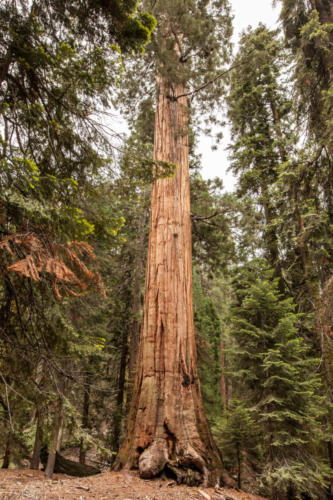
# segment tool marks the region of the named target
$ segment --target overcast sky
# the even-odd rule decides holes
[[[236,45],[242,31],[249,26],[255,27],[261,22],[265,24],[268,28],[275,28],[279,17],[280,7],[272,8],[272,0],[230,0],[234,17],[233,25],[234,27],[234,34],[233,41],[235,46],[233,51],[236,51]],[[215,152],[210,149],[213,143],[211,138],[202,137],[198,147],[198,151],[202,156],[202,166],[203,164],[202,174],[204,178],[209,178],[218,177],[222,178],[225,188],[229,191],[233,189],[235,181],[231,173],[227,173],[229,163],[227,153],[225,150],[230,141],[230,134],[227,128],[223,131],[224,139]]]

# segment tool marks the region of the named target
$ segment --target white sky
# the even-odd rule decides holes
[[[249,26],[255,27],[261,22],[265,24],[268,28],[274,28],[278,20],[280,10],[279,6],[272,8],[272,0],[230,0],[234,17],[233,23],[234,29],[234,34],[233,39],[235,52],[237,49],[237,44],[241,32]],[[234,188],[235,180],[232,174],[227,172],[229,164],[228,155],[226,149],[230,141],[230,132],[227,126],[223,131],[224,138],[216,151],[212,151],[211,147],[214,142],[210,137],[201,136],[199,143],[198,151],[202,156],[201,160],[203,177],[207,179],[217,177],[222,178],[226,190],[230,191]]]

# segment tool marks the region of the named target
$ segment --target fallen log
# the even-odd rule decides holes
[[[86,465],[67,459],[57,452],[56,455],[54,470],[54,473],[60,473],[69,475],[77,477],[85,477],[101,473],[100,469],[90,466]],[[48,457],[48,453],[46,448],[43,448],[40,456],[41,462],[45,468],[47,463]]]

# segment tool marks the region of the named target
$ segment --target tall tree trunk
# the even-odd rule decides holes
[[[333,470],[333,439],[331,439],[327,444],[328,455],[329,459],[329,463],[332,470]],[[329,488],[328,497],[330,500],[333,499],[333,478],[331,478]]]
[[[274,277],[279,278],[279,290],[281,294],[285,294],[285,283],[283,275],[282,267],[279,254],[278,242],[278,238],[275,229],[271,227],[272,221],[274,217],[274,212],[273,208],[269,202],[267,201],[269,198],[267,190],[267,187],[262,187],[262,205],[264,210],[266,229],[265,227],[264,237],[266,241],[266,246],[269,253],[268,257],[270,264],[274,270]]]
[[[7,437],[6,443],[4,456],[3,459],[2,469],[8,469],[9,467],[10,462],[11,446],[11,431],[9,431]]]
[[[84,387],[84,396],[82,414],[82,426],[85,430],[88,428],[89,418],[90,394],[91,386],[90,380],[91,374],[88,372],[86,376]],[[82,438],[80,444],[79,459],[79,463],[84,465],[86,457],[86,447]]]
[[[318,11],[319,15],[320,22],[323,24],[333,24],[333,0],[313,0],[313,7]],[[333,35],[332,30],[329,34],[329,37],[331,49],[326,55],[327,59],[326,62],[330,77],[330,82],[332,85],[333,81]]]
[[[156,161],[174,162],[178,167],[173,178],[159,179],[154,182],[152,193],[150,230],[146,276],[143,318],[138,365],[128,423],[127,438],[117,460],[118,466],[138,467],[142,478],[152,478],[161,472],[167,464],[177,464],[185,469],[193,468],[200,472],[203,482],[212,484],[221,473],[222,463],[210,433],[203,409],[200,386],[197,371],[197,358],[194,333],[192,294],[192,271],[188,139],[188,106],[186,97],[174,97],[186,93],[182,84],[171,85],[164,77],[158,76],[159,93],[155,119],[154,156]]]
[[[123,409],[124,397],[126,373],[126,366],[128,347],[127,329],[124,327],[122,336],[121,355],[119,370],[119,374],[118,383],[116,403],[115,409],[113,412],[113,427],[111,441],[111,445],[112,451],[116,453],[119,451],[120,437],[122,428],[121,423],[122,423]]]
[[[241,488],[241,452],[239,446],[237,446],[237,465],[238,469],[237,474],[237,485],[240,490]]]
[[[32,456],[30,464],[30,468],[33,469],[37,470],[39,469],[40,459],[40,455],[42,446],[43,436],[43,416],[42,411],[38,408],[37,407],[36,416],[37,422],[36,429],[34,447]]]
[[[226,385],[225,368],[225,352],[223,339],[221,337],[220,344],[220,360],[221,368],[220,389],[220,393],[223,403],[224,407],[224,411],[226,411],[228,402],[227,401],[227,389]]]
[[[133,292],[132,315],[133,319],[130,326],[129,339],[128,373],[127,398],[126,413],[128,414],[130,407],[136,371],[140,337],[141,315],[142,276],[144,265],[145,243],[144,229],[147,217],[146,210],[144,210],[141,215],[138,224],[138,230],[139,234],[138,247],[135,256],[133,275]]]
[[[60,393],[55,405],[54,420],[52,432],[52,436],[49,448],[47,464],[45,470],[45,476],[48,478],[52,478],[54,470],[55,463],[57,450],[58,450],[59,446],[60,437],[62,433],[62,419],[63,421],[62,408],[63,404],[62,399],[62,395]]]

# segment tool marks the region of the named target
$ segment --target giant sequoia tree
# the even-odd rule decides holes
[[[181,2],[154,2],[155,8],[153,12],[158,20],[158,27],[150,51],[147,56],[154,67],[157,84],[157,97],[155,117],[154,156],[157,170],[160,163],[172,163],[176,165],[175,177],[155,180],[152,191],[150,232],[146,273],[145,296],[139,358],[129,418],[126,442],[118,457],[118,462],[122,465],[138,467],[142,477],[148,478],[158,475],[165,467],[174,468],[175,463],[186,471],[175,473],[189,483],[193,475],[198,481],[212,482],[221,471],[222,463],[212,439],[203,410],[199,381],[197,372],[192,300],[192,272],[188,141],[190,113],[188,97],[193,94],[192,87],[203,87],[202,102],[214,99],[222,92],[220,82],[216,79],[216,86],[208,83],[218,75],[219,60],[225,60],[228,37],[230,30],[227,6],[225,1],[214,2],[190,1]]]

